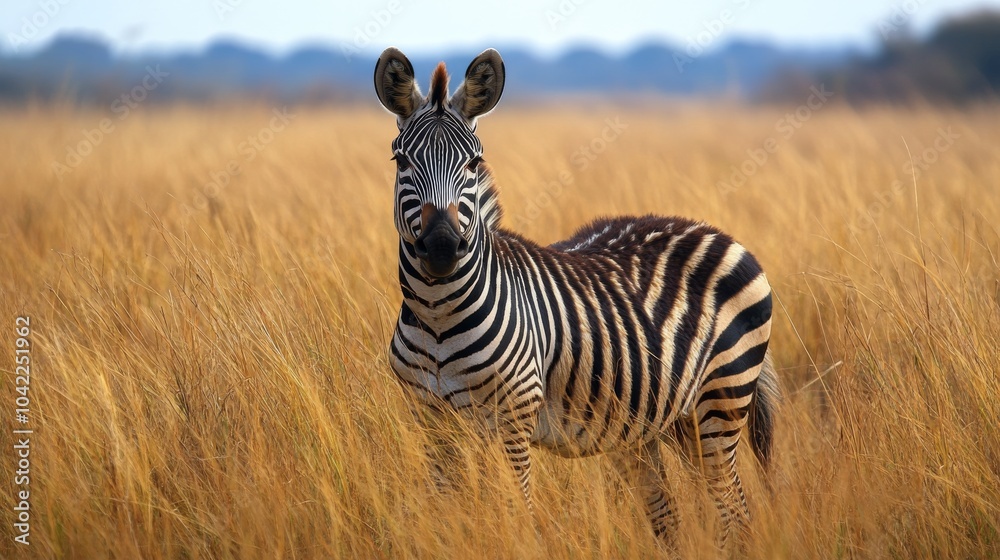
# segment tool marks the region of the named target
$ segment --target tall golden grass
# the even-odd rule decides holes
[[[2,114],[0,210],[2,413],[0,557],[134,558],[371,558],[424,557],[553,558],[646,557],[663,554],[629,488],[601,457],[567,461],[535,450],[536,519],[527,517],[499,450],[448,424],[431,436],[415,425],[385,356],[399,304],[389,150],[396,129],[390,115],[372,109],[299,109],[282,131],[262,133],[274,117],[270,107],[246,106],[212,110],[183,107],[141,108],[119,122],[117,115],[40,106]],[[538,242],[553,242],[598,215],[652,212],[702,218],[730,232],[762,260],[778,299],[772,345],[784,393],[768,490],[749,453],[741,458],[754,518],[743,552],[752,558],[994,558],[1000,555],[1000,234],[1000,114],[993,108],[850,110],[832,103],[798,116],[788,136],[786,109],[654,104],[627,107],[582,103],[572,106],[503,106],[478,128],[502,190],[507,222]],[[13,542],[14,317],[31,316],[34,344],[31,389],[31,545]],[[696,475],[674,458],[669,482],[681,505],[680,557],[713,558],[713,510]],[[424,442],[441,436],[455,441],[455,489],[439,493],[428,481]],[[115,125],[76,166],[54,170],[106,116]],[[590,160],[573,156],[616,118],[626,127]],[[772,151],[738,188],[721,185],[770,139]],[[240,143],[259,136],[253,159]]]

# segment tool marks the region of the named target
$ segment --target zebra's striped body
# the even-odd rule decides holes
[[[767,460],[777,390],[772,370],[764,365],[770,332],[771,296],[767,280],[754,257],[730,237],[711,226],[679,218],[629,217],[599,220],[565,241],[544,248],[499,227],[500,210],[489,170],[481,160],[482,148],[474,134],[476,117],[494,106],[502,88],[503,68],[495,51],[487,51],[470,65],[465,81],[448,104],[443,66],[435,72],[431,94],[425,101],[416,89],[404,100],[399,78],[413,75],[403,54],[389,48],[376,69],[376,87],[384,104],[399,116],[400,135],[392,145],[398,161],[396,224],[400,234],[399,277],[404,299],[391,346],[391,365],[404,384],[429,403],[470,410],[500,434],[529,502],[530,443],[569,457],[613,452],[620,467],[643,480],[647,510],[657,533],[673,524],[670,501],[663,492],[659,442],[665,436],[686,442],[706,474],[728,531],[729,519],[746,519],[746,504],[735,468],[736,447],[752,409],[752,442],[761,460]],[[494,99],[476,99],[469,91],[485,92]]]

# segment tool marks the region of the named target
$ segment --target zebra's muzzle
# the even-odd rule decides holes
[[[454,273],[459,261],[468,254],[469,243],[458,234],[446,218],[436,215],[430,220],[414,244],[416,256],[420,259],[423,270],[429,275],[436,278],[441,278],[449,276]]]

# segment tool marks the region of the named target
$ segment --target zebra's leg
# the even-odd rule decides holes
[[[414,424],[420,428],[427,439],[423,446],[423,454],[427,462],[427,472],[431,486],[429,490],[444,493],[452,491],[456,488],[455,482],[450,474],[454,469],[448,468],[454,464],[459,454],[454,441],[446,428],[449,422],[448,413],[439,405],[434,404],[430,401],[419,399],[416,394],[412,393],[408,396],[407,403],[409,412]]]
[[[745,530],[749,521],[749,510],[736,465],[736,455],[743,428],[747,421],[748,405],[730,409],[720,403],[733,403],[732,399],[712,400],[706,397],[714,392],[704,394],[698,405],[699,422],[695,425],[695,435],[693,443],[697,448],[696,461],[706,478],[709,492],[715,503],[721,519],[721,529],[718,542],[720,548],[725,549],[734,520],[739,530]]]
[[[681,416],[674,423],[671,430],[664,434],[663,441],[674,446],[682,459],[684,464],[688,467],[697,470],[699,462],[699,446],[695,443],[696,437],[694,420],[689,416]]]
[[[419,423],[424,430],[429,440],[424,446],[424,455],[427,461],[428,472],[433,489],[440,493],[446,493],[455,489],[454,481],[448,475],[449,470],[446,466],[455,455],[450,443],[442,439],[439,435],[434,433],[432,423],[428,421],[426,414],[432,414],[432,410],[426,410],[420,417]]]
[[[530,514],[534,515],[534,507],[531,489],[530,472],[531,468],[530,451],[530,432],[525,430],[506,429],[501,433],[505,454],[513,469],[516,478],[524,496],[526,505]]]
[[[666,474],[659,440],[655,439],[642,444],[639,448],[619,451],[611,454],[611,458],[628,485],[636,484],[649,521],[655,534],[670,545],[674,543],[678,527],[678,521],[674,499],[665,489]]]
[[[510,388],[498,403],[497,416],[498,431],[503,443],[505,453],[524,495],[528,510],[534,516],[534,507],[531,490],[530,470],[531,472],[530,444],[538,419],[538,414],[543,398],[540,380],[535,372],[520,377],[519,382]]]

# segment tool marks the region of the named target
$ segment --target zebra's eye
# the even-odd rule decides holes
[[[410,163],[408,159],[404,155],[400,153],[396,153],[391,159],[397,162],[397,170],[401,172],[406,170],[410,168]]]
[[[477,156],[470,160],[466,167],[468,171],[473,172],[477,172],[479,165],[483,162],[483,158],[481,156]]]

